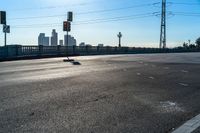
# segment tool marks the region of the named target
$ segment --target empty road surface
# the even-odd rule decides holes
[[[200,114],[200,53],[183,53],[179,54],[167,54],[121,55],[72,57],[76,62],[63,62],[63,58],[40,59],[36,60],[28,60],[5,62],[0,62],[0,133],[20,133],[24,132],[33,133],[56,133],[54,132],[63,133],[164,133],[171,132],[190,119]]]

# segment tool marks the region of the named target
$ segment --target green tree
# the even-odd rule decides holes
[[[184,48],[188,48],[188,44],[184,42],[183,45]]]
[[[197,48],[198,47],[200,47],[200,36],[196,41]]]

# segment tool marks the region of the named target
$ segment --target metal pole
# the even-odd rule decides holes
[[[5,31],[5,48],[7,45],[7,36]]]
[[[67,32],[67,47],[66,45],[67,57],[69,61],[68,52],[68,30]]]
[[[4,35],[5,35],[4,40],[4,44],[6,47],[7,43],[7,35],[5,34],[7,34],[5,30]],[[6,27],[6,24],[4,24],[4,27]]]
[[[122,35],[120,31],[118,35],[117,35],[119,39],[119,47],[121,47],[121,39]]]
[[[68,30],[67,32],[67,48],[68,46]]]
[[[121,47],[121,40],[119,36],[119,47]]]

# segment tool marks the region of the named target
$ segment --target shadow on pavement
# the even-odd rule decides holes
[[[81,65],[81,63],[77,61],[73,60],[75,59],[71,59],[67,58],[69,59],[63,59],[63,62],[69,62],[73,64],[74,65]]]

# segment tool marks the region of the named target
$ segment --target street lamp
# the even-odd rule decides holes
[[[119,47],[121,47],[121,41],[122,35],[120,31],[119,34],[117,36],[119,39]]]

